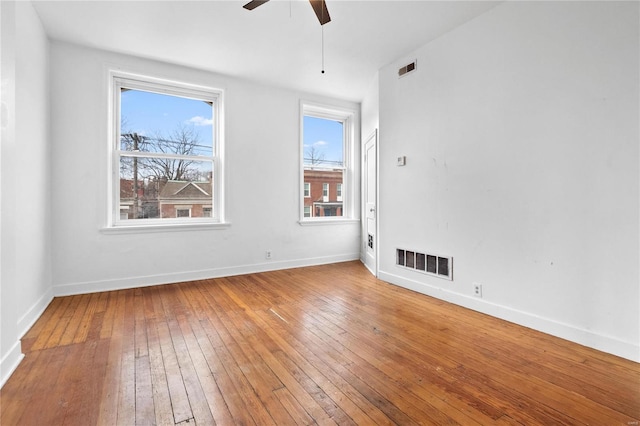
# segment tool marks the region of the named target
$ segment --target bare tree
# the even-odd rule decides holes
[[[198,151],[205,147],[200,144],[200,138],[198,132],[191,126],[180,124],[173,131],[165,135],[158,133],[151,137],[135,133],[127,132],[121,132],[121,147],[123,151],[147,152],[182,155],[198,155]],[[193,179],[201,176],[202,172],[194,166],[195,160],[175,158],[155,158],[151,157],[131,158],[123,157],[121,164],[121,171],[125,174],[135,176],[139,179],[155,179],[178,180]]]
[[[325,154],[317,149],[313,144],[305,153],[304,162],[311,165],[317,165],[323,163],[325,158]]]
[[[154,138],[149,139],[150,148],[154,152],[159,152],[168,154],[189,155],[196,155],[197,148],[200,146],[198,133],[191,127],[184,125],[180,125],[167,136],[156,134]],[[195,161],[184,159],[156,158],[147,158],[144,160],[145,166],[145,170],[157,179],[165,178],[169,180],[184,180],[189,174],[193,174],[192,167]]]

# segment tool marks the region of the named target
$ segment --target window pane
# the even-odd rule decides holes
[[[304,203],[305,213],[308,207],[310,212],[309,217],[338,216],[343,216],[343,207],[342,196],[338,196],[338,186],[343,184],[343,170],[308,169],[304,169],[304,181],[309,184],[310,192],[310,197],[304,198]]]
[[[344,143],[343,122],[309,116],[304,116],[303,121],[304,137],[303,135],[304,153],[304,162],[305,168],[310,167],[322,167],[326,168],[337,167],[342,168],[344,164]]]
[[[189,217],[211,217],[213,199],[212,194],[213,187],[212,182],[213,170],[211,161],[189,161],[174,159],[140,158],[122,156],[120,163],[120,184],[119,217],[123,219],[147,219]]]
[[[135,151],[186,155],[207,156],[213,156],[213,138],[214,132],[213,123],[213,104],[209,101],[198,100],[132,89],[121,89],[121,116],[120,149],[124,151]]]

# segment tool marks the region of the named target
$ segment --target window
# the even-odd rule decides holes
[[[302,103],[301,110],[301,184],[303,196],[300,209],[302,221],[317,221],[326,218],[332,220],[353,218],[355,201],[353,179],[353,165],[354,112],[338,108]]]
[[[176,208],[176,217],[180,218],[187,217],[191,217],[191,209],[189,208]]]
[[[222,195],[221,120],[222,94],[220,90],[112,71],[111,79],[113,100],[112,115],[113,136],[112,145],[112,178],[110,183],[112,190],[110,226],[117,227],[179,223],[223,223]]]

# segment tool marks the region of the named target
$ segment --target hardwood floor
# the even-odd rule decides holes
[[[111,292],[56,298],[22,341],[25,358],[0,393],[1,425],[192,425],[387,424],[410,425],[414,424],[637,425],[640,421],[640,365],[378,281],[358,261],[338,264]]]

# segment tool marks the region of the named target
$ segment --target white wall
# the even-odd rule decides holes
[[[1,202],[0,230],[1,234],[0,313],[0,384],[4,383],[22,357],[19,340],[39,316],[53,297],[51,285],[50,189],[49,142],[49,86],[48,41],[40,22],[30,2],[1,2],[2,34],[2,99]]]
[[[368,138],[375,130],[379,128],[379,73],[376,73],[361,104],[362,126],[362,142],[365,143]]]
[[[60,295],[153,284],[354,259],[359,258],[359,226],[356,222],[338,225],[300,226],[298,220],[300,194],[299,171],[299,99],[320,101],[358,110],[360,105],[322,99],[295,92],[258,85],[202,71],[55,42],[51,49],[53,170],[52,174],[53,268],[55,293]],[[225,89],[226,138],[227,218],[232,224],[228,229],[212,230],[108,234],[100,231],[106,222],[106,182],[108,158],[107,119],[107,72],[111,68]],[[265,260],[266,249],[272,250],[273,260]]]
[[[447,300],[640,362],[639,221],[639,20],[637,2],[507,2],[380,70],[380,203],[381,278]],[[394,264],[396,247],[453,255],[454,278],[452,282],[401,269]],[[398,79],[397,69],[411,59],[418,59],[417,72]],[[483,299],[471,297],[473,282],[483,284]],[[407,155],[406,167],[395,166],[396,156]]]

